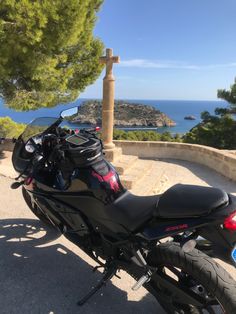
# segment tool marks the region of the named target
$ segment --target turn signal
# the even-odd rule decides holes
[[[234,211],[230,216],[225,219],[224,223],[224,227],[229,230],[234,231],[236,231],[236,211]]]

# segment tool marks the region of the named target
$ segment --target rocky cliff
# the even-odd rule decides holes
[[[122,127],[153,127],[172,126],[176,125],[175,122],[163,113],[162,113],[154,107],[140,104],[129,103],[124,101],[115,101],[114,116],[115,120],[114,122],[115,126]],[[86,124],[101,125],[102,119],[102,106],[101,101],[89,101],[82,103],[78,110],[78,115],[74,116],[71,121],[73,123],[79,122],[80,123]]]

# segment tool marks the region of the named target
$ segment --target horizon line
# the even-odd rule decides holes
[[[154,101],[197,101],[204,101],[217,102],[215,101],[222,102],[226,102],[225,100],[219,99],[167,99],[149,98],[125,98],[117,97],[113,100],[130,100],[137,101],[135,100],[143,101],[147,100]],[[75,101],[71,101],[74,102],[80,99],[95,100],[102,100],[102,97],[78,97]]]

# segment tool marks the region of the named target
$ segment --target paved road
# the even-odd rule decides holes
[[[111,313],[115,314],[122,313],[164,313],[156,303],[152,296],[142,288],[136,294],[130,288],[134,282],[127,274],[121,273],[122,280],[115,278],[82,308],[77,307],[76,303],[97,281],[102,275],[98,273],[92,275],[91,266],[96,264],[74,245],[61,236],[45,228],[33,215],[22,200],[20,189],[16,190],[10,190],[11,179],[0,176],[0,253],[0,279],[1,285],[0,300],[0,314],[15,314],[21,313],[25,314],[38,313],[72,314],[79,313],[87,314],[104,313]],[[166,163],[167,175],[173,175],[173,183],[180,177],[184,184],[188,178],[192,180],[200,172],[200,179],[207,184],[212,183],[224,187],[231,192],[236,192],[235,184],[213,173],[209,173],[207,169],[194,165],[178,162],[171,164],[168,171],[168,162],[161,162],[163,167]],[[231,266],[223,262],[223,264],[236,280],[236,270]]]
[[[81,313],[85,314],[110,313],[116,314],[121,313],[164,313],[151,295],[142,288],[135,293],[129,288],[134,284],[134,280],[125,273],[121,273],[122,280],[115,278],[86,304],[81,308],[75,304],[101,277],[100,273],[93,274],[91,265],[95,266],[94,262],[79,249],[62,236],[45,228],[34,216],[23,202],[20,189],[12,191],[8,188],[13,180],[0,176],[0,253],[0,281],[1,285],[0,296],[0,314],[53,314],[70,314]]]

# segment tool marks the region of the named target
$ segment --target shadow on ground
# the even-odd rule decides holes
[[[52,244],[51,241],[56,239],[59,235],[53,230],[47,229],[42,225],[40,221],[31,219],[7,219],[5,220],[0,220],[0,250],[1,254],[0,261],[0,273],[1,291],[0,295],[1,313],[9,313],[13,314],[18,313],[45,313],[63,314],[68,313],[72,314],[77,313],[89,314],[98,313],[158,313],[162,314],[164,313],[152,297],[148,294],[141,300],[136,302],[127,300],[127,293],[119,289],[110,282],[86,304],[82,307],[77,307],[76,302],[87,293],[92,286],[102,277],[100,273],[91,274],[92,267],[66,247],[60,244]]]

